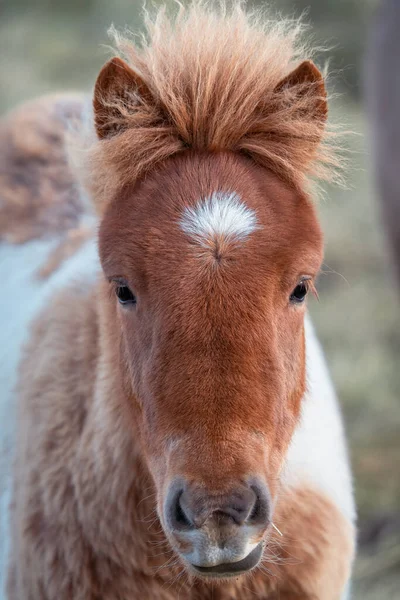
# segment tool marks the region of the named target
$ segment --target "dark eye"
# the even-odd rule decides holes
[[[120,284],[119,284],[117,288],[116,289],[116,293],[118,300],[119,301],[121,305],[131,305],[136,304],[136,298],[128,286]]]
[[[308,285],[306,281],[301,281],[295,288],[292,293],[290,297],[290,301],[297,304],[301,303],[304,301],[308,291]]]

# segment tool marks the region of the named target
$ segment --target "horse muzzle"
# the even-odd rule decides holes
[[[263,538],[270,522],[270,500],[267,486],[256,478],[246,484],[238,483],[226,492],[213,492],[200,485],[190,484],[180,479],[174,481],[169,488],[164,507],[164,519],[169,539],[191,572],[198,576],[208,578],[223,578],[237,576],[254,568],[261,561],[263,550]]]

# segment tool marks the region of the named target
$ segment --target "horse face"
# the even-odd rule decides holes
[[[246,158],[230,154],[189,154],[171,159],[136,186],[127,187],[110,202],[102,221],[99,242],[102,265],[108,284],[108,320],[117,338],[116,346],[129,406],[133,409],[147,463],[156,485],[159,518],[170,543],[192,573],[202,577],[233,577],[254,567],[261,559],[262,547],[272,521],[281,468],[298,418],[305,388],[304,299],[320,266],[322,255],[322,235],[310,200]]]

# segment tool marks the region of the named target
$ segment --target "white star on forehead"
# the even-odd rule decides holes
[[[220,236],[238,241],[243,240],[254,231],[259,228],[255,211],[246,206],[237,193],[233,192],[218,192],[213,193],[211,196],[200,201],[196,206],[185,208],[182,219],[180,223],[181,227],[185,233],[192,236],[201,244],[206,244],[215,237]]]

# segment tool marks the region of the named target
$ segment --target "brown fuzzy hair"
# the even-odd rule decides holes
[[[90,145],[84,173],[97,205],[114,195],[117,187],[137,179],[162,160],[188,149],[200,151],[230,151],[246,154],[284,179],[296,185],[303,185],[308,177],[331,181],[339,164],[334,137],[326,128],[326,95],[323,76],[309,59],[310,51],[302,40],[303,28],[298,21],[266,19],[262,14],[243,10],[242,3],[235,2],[228,9],[224,1],[216,7],[203,0],[195,0],[186,8],[180,5],[172,19],[163,6],[154,16],[145,15],[146,32],[136,44],[130,33],[123,36],[112,30],[118,52],[125,60],[114,58],[103,69],[96,84],[94,103],[96,128],[99,140]]]

